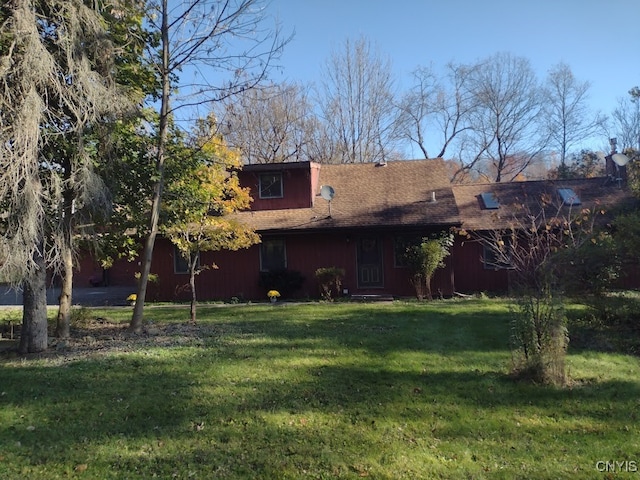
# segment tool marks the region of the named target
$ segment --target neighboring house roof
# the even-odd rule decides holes
[[[605,177],[584,179],[533,181],[485,184],[453,185],[453,191],[458,208],[463,230],[487,230],[511,227],[518,212],[530,212],[536,215],[544,202],[548,216],[558,213],[569,216],[576,214],[586,208],[597,208],[607,211],[636,202],[629,189]],[[571,193],[564,202],[558,193],[558,189],[571,189],[577,197],[571,206]],[[489,195],[486,199],[487,204],[483,198],[483,194]],[[493,199],[499,206],[492,205]],[[518,208],[524,204],[525,208]]]
[[[317,185],[313,185],[314,201],[311,208],[252,211],[240,212],[240,219],[261,232],[319,230],[361,227],[405,227],[450,226],[459,224],[458,212],[444,161],[440,159],[427,160],[395,161],[382,165],[374,163],[346,164],[321,164]],[[333,187],[335,194],[330,203],[320,196],[321,187],[326,185]]]

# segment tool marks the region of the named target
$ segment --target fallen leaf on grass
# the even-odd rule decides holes
[[[194,425],[194,429],[197,431],[202,431],[204,428],[204,422],[199,422],[201,423],[195,423]]]

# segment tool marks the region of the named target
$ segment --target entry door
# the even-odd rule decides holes
[[[381,240],[375,237],[359,238],[357,245],[357,255],[358,285],[359,288],[375,287],[383,287],[383,276],[382,247]]]

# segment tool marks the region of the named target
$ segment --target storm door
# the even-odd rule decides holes
[[[365,238],[360,238],[357,243],[357,259],[358,281],[358,288],[383,287],[382,243],[380,239],[375,237],[369,237]]]

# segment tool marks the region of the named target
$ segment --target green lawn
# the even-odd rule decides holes
[[[104,349],[99,328],[85,338],[87,354],[34,359],[0,356],[0,479],[94,478],[99,479],[176,478],[263,479],[308,478],[437,479],[640,478],[640,361],[636,357],[586,350],[570,352],[568,363],[572,386],[563,389],[516,383],[510,379],[511,355],[508,348],[509,316],[507,304],[490,300],[466,300],[428,303],[201,306],[197,328],[179,328],[189,318],[187,309],[166,307],[147,308],[146,316],[155,322],[151,335],[130,339],[123,347]],[[130,308],[91,311],[106,324],[129,318]]]

